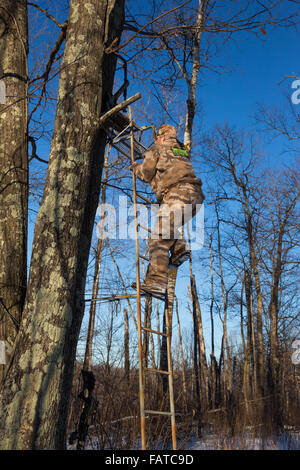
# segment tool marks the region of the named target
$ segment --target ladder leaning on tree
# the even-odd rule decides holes
[[[147,415],[164,415],[169,417],[171,422],[172,446],[175,451],[177,447],[174,397],[171,346],[171,338],[170,323],[168,305],[168,296],[159,299],[164,302],[165,322],[166,330],[162,332],[145,327],[142,318],[141,301],[146,295],[140,291],[140,286],[141,282],[140,275],[140,258],[149,262],[148,258],[140,253],[139,238],[139,229],[147,230],[148,234],[152,231],[148,228],[141,225],[138,221],[138,209],[137,211],[138,198],[142,199],[143,203],[150,208],[151,201],[146,198],[137,191],[135,174],[132,171],[133,189],[133,201],[135,225],[134,224],[135,236],[136,272],[136,294],[90,299],[85,301],[97,300],[101,301],[119,301],[123,299],[136,297],[137,307],[138,343],[139,367],[139,392],[140,414],[141,444],[144,451],[147,447],[146,436],[146,424],[145,422]],[[119,110],[124,108],[124,103],[130,104],[140,98],[140,94],[137,94],[108,111],[103,116],[101,124],[108,137],[108,143],[124,156],[132,163],[137,159],[142,157],[143,153],[148,149],[141,142],[142,132],[153,127],[151,126],[138,127],[133,121],[131,108],[129,106],[129,117]],[[168,375],[169,395],[169,410],[164,411],[160,410],[145,409],[145,375],[150,373]],[[145,367],[143,359],[143,335],[150,333],[156,335],[160,338],[166,337],[167,347],[168,370],[163,370]]]

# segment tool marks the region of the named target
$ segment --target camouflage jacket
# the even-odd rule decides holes
[[[183,183],[191,183],[199,186],[200,191],[202,183],[201,178],[197,178],[190,162],[190,156],[181,144],[174,138],[169,138],[161,144],[154,144],[144,155],[144,160],[142,164],[136,164],[134,171],[138,178],[150,184],[152,190],[156,195],[159,203],[171,187],[173,188]]]

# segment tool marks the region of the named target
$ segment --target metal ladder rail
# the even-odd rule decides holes
[[[145,414],[165,415],[170,416],[171,422],[172,441],[173,449],[177,450],[175,411],[173,381],[173,374],[171,350],[171,336],[168,303],[167,295],[165,300],[166,333],[161,332],[147,328],[144,328],[142,324],[141,309],[140,271],[140,258],[149,260],[139,253],[139,246],[138,231],[139,227],[145,228],[138,223],[137,208],[137,202],[136,179],[134,172],[132,172],[133,186],[134,220],[135,218],[135,242],[136,264],[136,286],[137,292],[136,296],[137,302],[138,337],[139,372],[139,388],[140,410],[141,439],[142,443],[142,450],[146,450]],[[170,411],[145,410],[145,383],[144,376],[145,372],[168,374]],[[142,353],[143,331],[149,331],[154,334],[166,336],[167,340],[167,348],[168,370],[164,371],[158,369],[144,368]],[[134,143],[134,133],[132,123],[132,112],[129,106],[129,118],[131,125],[130,137],[131,149],[131,162],[135,162],[134,153],[135,146]],[[147,229],[149,233],[152,230]]]

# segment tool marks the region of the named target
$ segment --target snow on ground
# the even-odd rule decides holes
[[[222,437],[215,434],[210,434],[204,435],[201,439],[195,438],[185,444],[185,450],[300,450],[300,431],[290,431],[279,436],[268,437],[264,438],[251,436],[246,434],[242,436],[235,436],[231,438]]]
[[[179,445],[179,449],[190,450],[197,450],[201,451],[208,450],[300,450],[300,432],[296,432],[274,437],[262,438],[250,436],[246,436],[229,438],[224,438],[213,434],[207,435],[200,439],[195,437],[195,438],[188,441],[183,445]],[[86,450],[98,450],[97,439],[89,439],[85,446]],[[68,450],[76,450],[76,444],[75,444],[68,446]],[[135,449],[139,449],[138,445]]]

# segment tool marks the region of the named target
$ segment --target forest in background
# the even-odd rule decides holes
[[[296,103],[291,102],[292,84],[300,79],[290,70],[282,78],[282,89],[287,95],[284,109],[259,103],[255,119],[255,129],[239,128],[232,122],[220,122],[217,113],[212,126],[205,125],[205,111],[201,104],[201,85],[208,87],[210,74],[236,74],[224,60],[224,48],[229,50],[242,35],[255,35],[261,42],[275,30],[297,29],[298,13],[293,2],[242,2],[220,7],[218,2],[151,2],[143,8],[127,1],[122,18],[123,1],[107,1],[107,9],[92,2],[86,8],[77,0],[68,3],[61,1],[54,8],[49,2],[1,1],[0,24],[0,79],[6,83],[7,103],[0,105],[1,164],[0,281],[1,337],[6,343],[8,364],[6,372],[1,364],[2,392],[1,432],[3,448],[65,448],[67,436],[77,428],[80,416],[98,448],[136,448],[139,440],[139,420],[136,318],[135,301],[104,303],[87,299],[131,293],[130,286],[135,277],[133,240],[97,240],[95,216],[99,202],[117,204],[120,193],[132,201],[132,183],[127,159],[109,148],[97,120],[107,105],[107,97],[129,80],[128,97],[141,90],[142,100],[133,105],[134,119],[141,125],[176,124],[180,138],[191,152],[193,164],[202,180],[205,197],[205,243],[203,249],[193,252],[191,262],[170,273],[168,289],[172,307],[172,337],[175,403],[179,439],[183,445],[196,434],[200,438],[210,426],[218,436],[220,448],[230,447],[230,439],[250,432],[261,437],[287,432],[287,427],[299,427],[299,246],[299,116]],[[145,365],[166,370],[166,344],[145,333],[143,348]],[[170,431],[166,418],[150,418],[147,424],[150,448],[169,447]],[[167,382],[151,375],[146,384],[146,396],[153,409],[165,409]],[[82,389],[81,369],[95,373],[94,405],[85,417],[78,395]],[[143,311],[148,328],[159,329],[164,327],[164,312],[155,300],[146,300]],[[143,186],[144,195],[151,198],[150,190]],[[147,134],[147,146],[153,142]],[[91,39],[101,26],[103,30]]]

